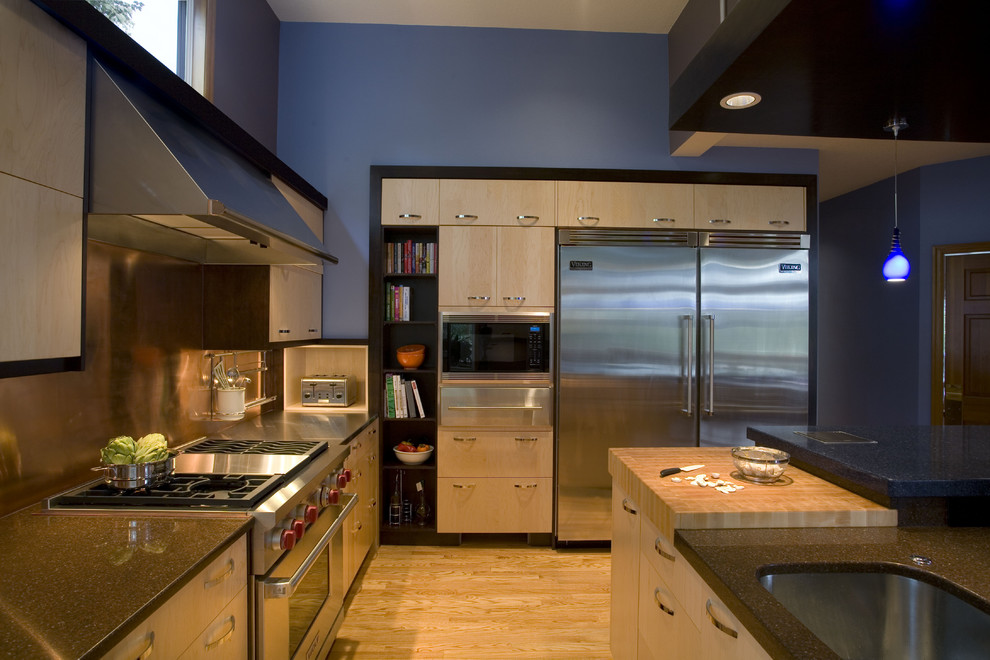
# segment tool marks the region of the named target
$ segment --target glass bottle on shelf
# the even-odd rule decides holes
[[[389,524],[398,526],[402,521],[402,508],[401,487],[400,482],[401,472],[397,470],[395,478],[395,488],[390,500],[389,517]]]
[[[417,525],[424,526],[428,521],[430,512],[430,508],[427,503],[423,483],[423,481],[418,481],[416,484],[417,495],[418,499],[414,518]]]

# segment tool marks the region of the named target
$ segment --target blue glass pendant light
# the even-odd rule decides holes
[[[883,129],[894,134],[894,226],[890,251],[883,264],[882,271],[884,279],[889,282],[896,282],[905,281],[910,275],[910,263],[900,247],[900,234],[897,221],[897,139],[899,131],[908,127],[906,120],[894,118]]]

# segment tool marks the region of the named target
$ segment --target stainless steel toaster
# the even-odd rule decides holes
[[[316,375],[301,378],[301,402],[302,406],[327,407],[345,407],[354,403],[357,397],[357,391],[356,378],[352,375]]]

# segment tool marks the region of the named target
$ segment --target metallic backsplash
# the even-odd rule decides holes
[[[89,469],[99,464],[99,451],[112,436],[163,432],[173,447],[219,430],[234,423],[210,421],[210,355],[201,349],[204,323],[202,267],[195,263],[89,241],[87,247],[85,371],[0,379],[0,516],[98,476]],[[259,378],[246,391],[248,400],[258,397]]]

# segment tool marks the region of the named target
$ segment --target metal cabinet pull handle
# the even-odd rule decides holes
[[[709,416],[714,416],[715,412],[714,403],[714,370],[715,334],[715,315],[705,315],[709,325],[708,342],[708,379],[707,390],[708,396],[707,404],[703,411]]]
[[[225,571],[215,578],[204,581],[204,589],[210,588],[219,584],[230,577],[233,573],[235,569],[235,562],[233,558],[228,560],[228,566]]]
[[[478,215],[464,214],[456,214],[454,219],[467,220],[474,220],[478,219]]]
[[[628,513],[633,515],[637,515],[637,510],[631,507],[628,502],[628,499],[623,499],[622,504],[623,509]]]
[[[515,301],[520,302],[525,301],[526,298],[523,296],[516,296],[514,297],[503,297],[503,300],[510,301]]]
[[[517,484],[519,483],[515,484],[514,485],[515,488],[523,488],[527,489],[536,488],[538,487],[538,484],[534,483],[524,484]]]
[[[227,620],[229,622],[230,628],[218,639],[205,645],[205,650],[210,651],[231,640],[236,626],[235,619],[232,614]]]
[[[713,219],[709,219],[708,223],[713,224],[726,224],[726,225],[731,223],[731,220],[722,218],[715,218]]]
[[[687,405],[680,410],[688,416],[693,416],[694,398],[694,387],[693,383],[695,366],[694,365],[694,319],[693,315],[683,315],[682,320],[687,321],[687,331],[685,335],[685,354],[686,360],[682,358],[682,369],[686,365],[686,377],[686,383],[684,399]]]
[[[651,220],[655,223],[675,223],[677,219],[667,217],[663,217],[661,218],[654,218]]]
[[[472,483],[468,484],[463,484],[455,483],[451,485],[455,488],[462,489],[474,488],[476,484]]]
[[[515,437],[515,440],[519,442],[537,442],[539,438],[535,437]]]
[[[654,592],[654,598],[656,603],[661,610],[665,613],[671,616],[675,614],[674,610],[668,607],[661,601],[660,596],[661,589],[657,587]]]
[[[720,621],[715,617],[711,610],[712,601],[709,599],[706,603],[706,613],[710,621],[717,629],[733,638],[738,638],[738,632]]]
[[[470,300],[483,300],[485,301],[490,300],[490,296],[468,296],[467,299]]]
[[[475,437],[456,437],[456,436],[452,438],[456,442],[473,442],[477,440],[477,438]]]
[[[418,214],[403,213],[398,215],[399,218],[406,219],[420,219],[423,217],[422,216]]]
[[[785,220],[771,220],[767,223],[772,226],[786,226],[790,224],[789,221]]]
[[[516,219],[519,220],[527,220],[532,221],[532,223],[538,222],[541,216],[535,215],[518,215]]]
[[[577,219],[579,223],[584,224],[597,224],[600,220],[600,218],[596,216],[579,216]]]
[[[655,551],[662,557],[671,561],[675,561],[675,556],[667,552],[661,546],[661,537],[657,537],[655,544]]]
[[[141,651],[136,657],[137,660],[145,660],[150,657],[154,649],[154,645],[155,635],[154,631],[150,631],[148,635],[148,643],[144,650]]]

